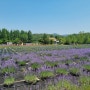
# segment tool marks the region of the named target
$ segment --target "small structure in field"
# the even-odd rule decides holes
[[[26,46],[30,46],[34,44],[32,43],[25,43]]]
[[[14,43],[10,42],[7,42],[7,45],[12,45]]]

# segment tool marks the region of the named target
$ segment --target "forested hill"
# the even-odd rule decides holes
[[[54,43],[58,41],[58,44],[90,44],[90,34],[88,31],[87,33],[83,32],[79,32],[78,34],[73,34],[67,35],[63,36],[65,35],[51,34],[45,34],[47,33],[39,34],[32,34],[32,33],[29,29],[28,31],[22,30],[8,30],[4,28],[0,30],[0,44],[6,44],[8,42],[12,42],[13,44],[28,43],[33,43],[48,44],[56,44]]]

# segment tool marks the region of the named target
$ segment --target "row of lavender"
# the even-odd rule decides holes
[[[52,84],[54,84],[56,83],[63,78],[65,79],[65,78],[71,81],[75,84],[78,85],[78,80],[76,79],[78,76],[78,78],[87,76],[88,78],[90,75],[90,49],[88,48],[76,48],[78,47],[73,48],[69,49],[71,48],[62,49],[56,46],[57,49],[55,51],[55,48],[53,49],[50,48],[50,50],[44,47],[45,48],[41,50],[41,48],[35,51],[31,49],[28,49],[33,51],[28,51],[28,53],[25,49],[22,51],[26,51],[21,53],[16,52],[15,47],[14,49],[10,48],[11,47],[5,48],[0,50],[0,57],[1,55],[0,62],[0,67],[1,71],[0,73],[3,78],[1,82],[2,83],[6,84],[6,81],[8,81],[8,78],[12,79],[12,81],[14,81],[13,78],[16,80],[16,81],[19,80],[25,79],[29,83],[34,81],[35,83],[40,80],[46,80],[48,78],[49,78],[53,77],[53,81]],[[47,80],[47,84],[52,83]],[[32,78],[33,78],[33,80],[29,80]],[[73,77],[77,77],[75,78],[73,79]],[[37,89],[40,90],[40,89],[41,88]],[[12,78],[9,77],[14,77]],[[43,90],[42,88],[41,90]],[[33,76],[35,77],[32,77]]]

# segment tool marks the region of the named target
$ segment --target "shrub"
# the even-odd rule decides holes
[[[72,76],[79,76],[80,74],[79,70],[77,69],[79,68],[71,68],[70,71],[69,71]]]
[[[39,78],[35,75],[26,75],[24,78],[26,82],[31,83],[36,83],[38,80],[39,82]]]
[[[70,60],[66,60],[65,63],[65,65],[69,66],[70,62],[71,63],[73,62]]]
[[[17,62],[19,66],[25,66],[26,65],[26,61],[19,61]]]
[[[86,72],[90,72],[90,65],[84,65],[84,69],[88,71]]]
[[[86,76],[82,76],[84,77],[80,77],[79,82],[80,84],[87,85],[85,84],[89,85],[90,83],[90,77]]]
[[[68,73],[66,69],[62,68],[58,68],[57,70],[56,68],[56,74],[67,75]]]
[[[54,84],[47,85],[49,86],[45,89],[48,90],[90,90],[88,89],[82,89],[76,85],[72,84],[70,81],[66,80],[60,80],[57,84],[53,85]]]
[[[50,71],[42,71],[40,74],[41,79],[45,79],[51,77],[55,76],[54,75],[54,73]]]
[[[44,63],[48,66],[53,67],[57,67],[58,66],[58,62],[53,62],[47,61]]]
[[[9,78],[5,78],[4,83],[4,85],[9,86],[14,84],[15,80],[13,77],[7,77]]]
[[[1,68],[1,73],[5,74],[6,73],[14,73],[15,72],[15,68],[13,67],[6,67],[2,69]]]
[[[33,68],[33,70],[37,70],[41,65],[38,63],[36,62],[31,64],[31,68]]]

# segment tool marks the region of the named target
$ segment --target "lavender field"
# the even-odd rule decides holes
[[[47,45],[45,46],[10,46],[12,47],[6,46],[0,46],[0,90],[90,90],[90,45],[81,45],[75,46],[69,45],[65,46],[55,45]]]

